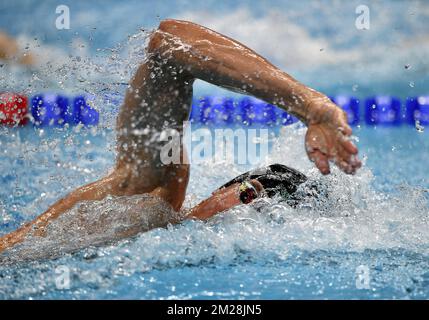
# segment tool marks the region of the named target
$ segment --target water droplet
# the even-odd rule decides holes
[[[415,120],[415,127],[416,129],[419,133],[423,133],[424,131],[424,126],[421,125],[419,120]]]
[[[411,65],[409,64],[407,64],[403,67],[407,70],[411,68]]]
[[[415,85],[413,81],[412,80],[409,84],[410,87],[413,88],[414,88]]]

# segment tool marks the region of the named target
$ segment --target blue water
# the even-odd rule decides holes
[[[249,207],[239,207],[220,215],[206,223],[189,221],[177,226],[150,231],[136,238],[102,248],[91,248],[50,261],[41,261],[0,268],[0,299],[96,298],[183,299],[213,298],[218,299],[380,298],[427,299],[429,295],[429,253],[428,186],[429,128],[420,133],[411,127],[377,128],[363,126],[353,129],[365,165],[354,178],[347,176],[334,169],[332,175],[323,178],[307,159],[303,148],[304,130],[294,127],[285,130],[273,130],[275,136],[270,136],[270,155],[260,161],[260,165],[278,162],[297,168],[312,178],[320,180],[329,187],[330,199],[294,209],[274,200],[259,213]],[[33,52],[38,60],[34,69],[26,70],[1,64],[0,91],[21,91],[29,96],[48,91],[75,94],[89,93],[97,97],[95,104],[103,119],[97,129],[36,129],[29,127],[18,129],[0,128],[0,235],[6,234],[46,210],[48,206],[80,185],[93,181],[108,173],[113,164],[115,145],[113,128],[119,102],[105,103],[101,97],[107,93],[123,95],[124,87],[144,57],[145,32],[156,27],[161,19],[172,17],[191,20],[211,27],[246,44],[307,85],[331,95],[344,94],[363,97],[375,94],[395,95],[403,98],[427,93],[429,48],[427,38],[428,5],[422,2],[383,0],[368,4],[371,12],[371,29],[365,31],[355,28],[356,8],[362,1],[332,1],[328,3],[278,0],[222,2],[212,0],[199,3],[190,0],[152,1],[63,1],[71,10],[71,30],[55,30],[57,1],[19,0],[0,4],[0,29],[17,38],[21,49]],[[185,205],[189,207],[208,196],[212,190],[254,165],[238,165],[208,161],[193,166]],[[195,87],[196,95],[231,94],[198,81]],[[64,270],[68,271],[69,287],[65,288],[57,283]]]
[[[330,177],[321,177],[305,157],[303,149],[303,129],[289,127],[272,138],[270,155],[260,163],[281,162],[299,169],[311,177],[325,181],[331,187],[332,199],[327,203],[316,203],[306,208],[292,209],[275,201],[259,212],[247,207],[239,207],[220,215],[207,223],[189,221],[177,226],[153,230],[133,239],[102,248],[91,248],[50,261],[32,262],[14,266],[0,266],[0,299],[99,298],[168,299],[259,299],[380,298],[425,299],[429,297],[428,177],[425,160],[428,156],[429,141],[427,132],[419,133],[413,127],[397,128],[354,128],[365,164],[357,176],[349,177],[335,169]],[[5,234],[42,212],[50,204],[77,186],[94,180],[106,173],[114,162],[114,132],[104,129],[73,129],[36,129],[27,127],[22,129],[1,128],[0,183],[0,234]],[[249,167],[208,161],[193,166],[186,205],[191,206],[208,195],[213,189]],[[69,272],[69,288],[58,287],[58,277],[65,266]],[[369,271],[365,287],[359,286],[359,270],[362,266]]]

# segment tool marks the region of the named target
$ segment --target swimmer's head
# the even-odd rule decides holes
[[[296,192],[299,186],[308,180],[305,175],[296,170],[280,164],[274,164],[267,167],[256,169],[243,174],[235,178],[221,187],[221,189],[232,185],[236,183],[240,183],[240,201],[243,203],[249,203],[259,197],[264,197],[264,196],[272,198],[278,196],[287,201],[290,205],[295,206],[299,201],[298,196]]]
[[[264,189],[262,185],[258,180],[255,179],[250,181],[246,180],[242,182],[239,186],[239,196],[240,200],[243,204],[247,204],[251,202],[257,198],[262,196],[264,193]]]

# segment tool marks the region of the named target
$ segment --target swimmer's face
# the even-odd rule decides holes
[[[242,182],[239,186],[239,196],[241,203],[247,204],[252,202],[254,200],[261,196],[263,192],[263,188],[262,184],[258,181],[254,179],[254,180]]]
[[[264,189],[261,183],[254,179],[252,180],[246,180],[245,184],[241,183],[235,183],[227,187],[218,190],[212,193],[212,197],[206,200],[211,202],[214,206],[218,206],[223,208],[222,210],[233,207],[240,204],[245,204],[250,203],[257,198],[265,195]]]

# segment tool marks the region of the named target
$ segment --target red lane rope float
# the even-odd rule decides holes
[[[25,125],[28,121],[27,112],[28,114],[28,97],[18,94],[5,92],[0,94],[0,124],[12,126],[19,125]]]

